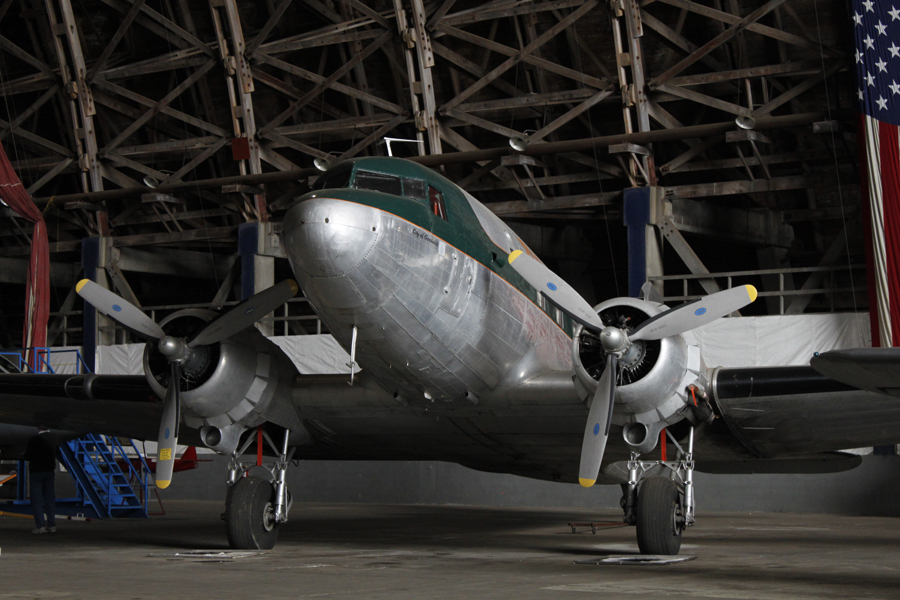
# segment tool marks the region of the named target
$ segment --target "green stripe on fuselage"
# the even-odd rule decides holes
[[[465,253],[498,275],[540,307],[538,292],[507,264],[507,252],[495,245],[485,231],[461,189],[455,184],[435,171],[413,162],[398,158],[366,157],[340,163],[331,169],[346,168],[348,162],[352,164],[352,182],[358,170],[421,180],[441,191],[448,217],[446,221],[433,214],[428,201],[402,197],[375,191],[350,188],[327,189],[328,197],[349,201],[378,209],[404,219],[442,239],[446,243]],[[573,322],[567,315],[563,315],[561,328],[570,338],[573,334]],[[550,302],[544,302],[548,308],[542,310],[552,319]],[[327,190],[318,190],[304,196],[300,200],[308,198],[313,194],[320,195]]]

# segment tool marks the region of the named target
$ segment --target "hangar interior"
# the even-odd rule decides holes
[[[97,347],[134,343],[134,336],[78,299],[74,284],[88,276],[159,320],[179,308],[229,306],[292,275],[279,236],[284,214],[295,198],[311,189],[323,165],[361,156],[404,156],[438,170],[499,215],[542,259],[592,303],[615,296],[636,296],[644,280],[650,280],[671,305],[741,284],[755,284],[762,298],[741,312],[744,317],[868,312],[855,114],[850,6],[833,0],[643,0],[436,0],[81,0],[2,0],[0,9],[0,142],[45,220],[51,251],[51,313],[47,346],[79,347],[92,368]],[[21,348],[26,271],[34,224],[5,206],[0,209],[0,348]],[[268,336],[312,336],[329,333],[300,295],[260,324]]]

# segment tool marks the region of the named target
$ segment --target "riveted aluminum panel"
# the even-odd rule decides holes
[[[308,249],[303,244],[328,242],[321,235],[296,233],[306,227],[306,213],[322,220],[331,207],[345,217],[328,224],[377,222],[380,230],[373,248],[367,250],[364,258],[341,277],[315,277],[302,268],[294,268],[303,289],[340,344],[349,349],[352,327],[380,329],[380,336],[358,336],[357,362],[382,380],[386,388],[399,388],[415,402],[423,402],[426,391],[437,401],[463,401],[467,390],[481,397],[502,382],[513,385],[554,369],[570,369],[569,338],[525,296],[475,260],[421,228],[377,209],[339,200],[318,198],[304,201],[293,208],[285,230],[287,254],[294,265]],[[516,370],[514,378],[507,377],[510,371],[534,345],[541,345],[540,360],[528,362],[528,369]],[[344,248],[348,238],[362,230],[349,225],[343,233],[334,234]],[[351,289],[365,300],[342,303],[335,297]],[[363,232],[358,245],[366,246],[370,237]],[[347,210],[357,210],[363,217],[346,217]],[[323,252],[319,247],[312,254],[320,257]]]

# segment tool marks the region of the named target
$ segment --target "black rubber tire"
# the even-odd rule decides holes
[[[243,477],[231,486],[226,497],[226,508],[224,517],[227,537],[232,549],[270,549],[274,547],[278,537],[278,524],[274,522],[274,489],[271,483],[258,477]]]
[[[653,555],[677,555],[680,549],[683,529],[676,523],[677,515],[681,514],[679,492],[675,482],[667,477],[652,477],[643,481],[638,492],[636,511],[636,524],[638,545],[642,554]]]

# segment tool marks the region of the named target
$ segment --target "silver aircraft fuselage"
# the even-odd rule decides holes
[[[314,191],[289,211],[284,226],[287,254],[306,297],[342,347],[350,349],[354,326],[357,330],[356,361],[389,391],[411,403],[477,402],[501,386],[513,387],[538,376],[557,371],[571,371],[571,338],[562,315],[556,323],[534,297],[529,297],[497,272],[472,255],[493,253],[501,262],[510,251],[524,246],[497,218],[495,223],[516,246],[499,248],[483,231],[480,236],[454,234],[456,228],[465,224],[458,210],[468,208],[467,203],[446,203],[449,212],[446,232],[432,222],[441,218],[428,214],[417,222],[391,211],[391,199],[378,192],[350,189]],[[407,207],[410,217],[422,216]]]

